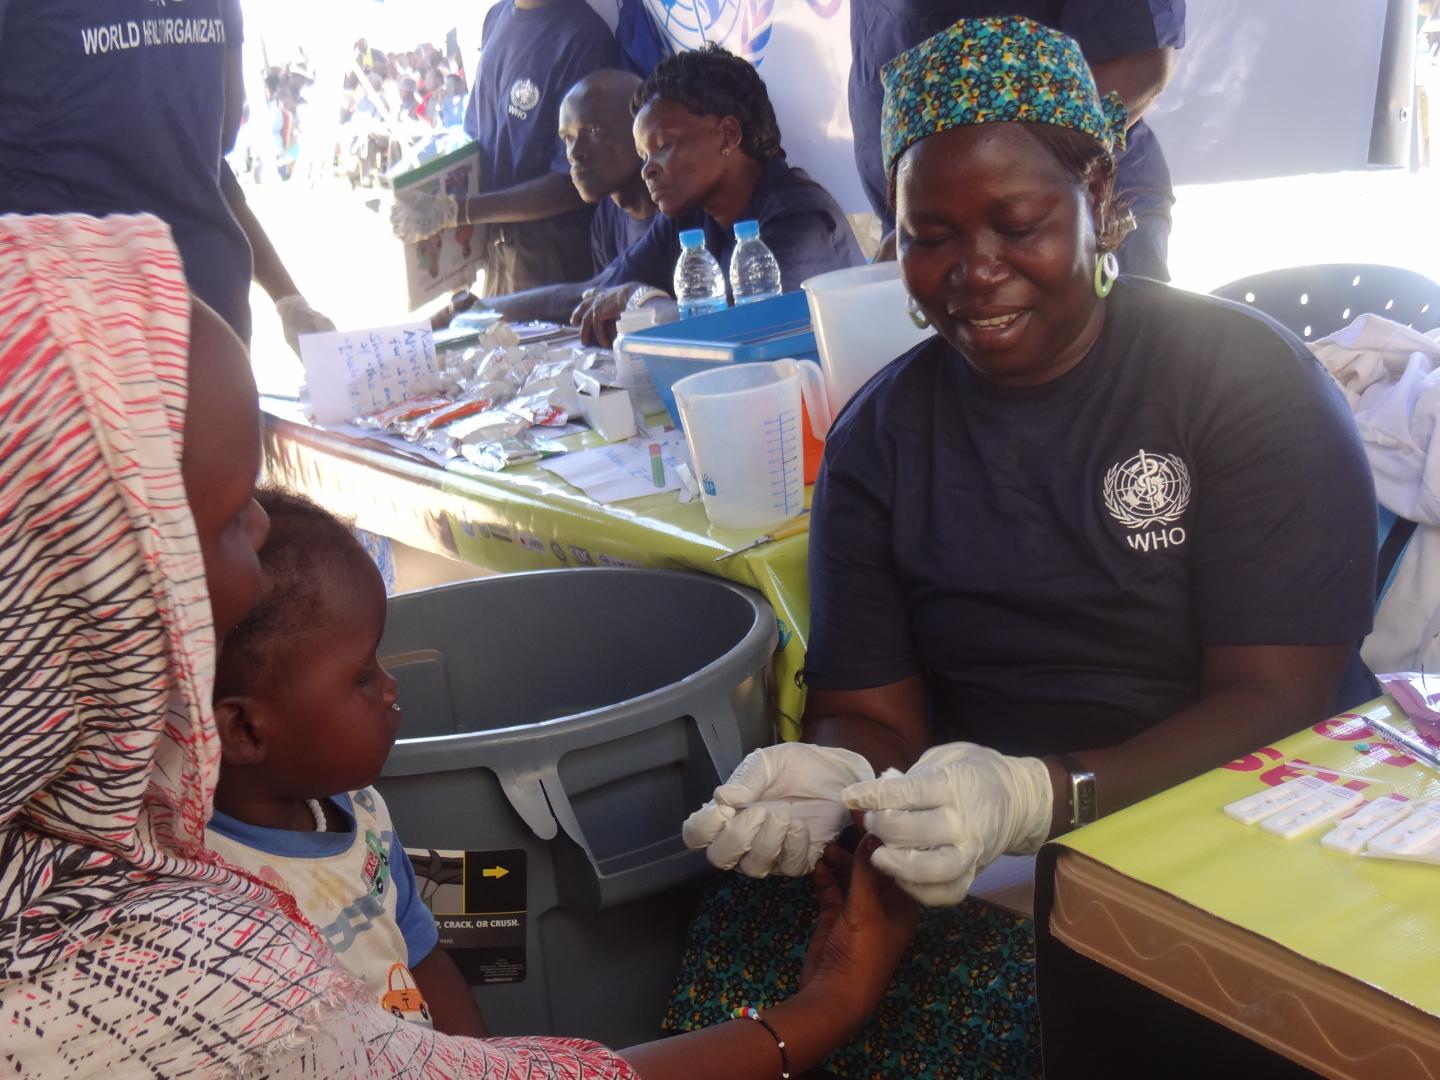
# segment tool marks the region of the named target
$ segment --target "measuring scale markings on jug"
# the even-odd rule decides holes
[[[795,482],[793,463],[798,459],[799,447],[798,416],[790,410],[785,410],[764,422],[764,429],[773,505],[776,511],[786,517],[793,516],[800,509],[794,504],[801,494]]]

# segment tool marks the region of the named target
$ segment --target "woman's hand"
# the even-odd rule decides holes
[[[687,847],[705,850],[709,861],[719,869],[737,869],[748,876],[760,878],[776,873],[786,876],[802,876],[814,869],[825,847],[849,822],[849,813],[839,800],[842,790],[860,781],[874,779],[868,760],[853,751],[804,743],[783,743],[752,751],[706,804],[689,816],[681,830]]]
[[[920,909],[894,882],[881,875],[872,864],[872,855],[880,842],[866,836],[853,859],[835,844],[827,847],[823,860],[815,866],[813,878],[820,905],[820,918],[801,967],[800,984],[805,994],[831,994],[853,1011],[854,1024],[858,1027],[879,1002],[909,941]],[[841,891],[840,880],[848,875],[848,894]]]
[[[846,807],[865,811],[865,827],[885,844],[875,855],[875,866],[892,877],[914,898],[929,906],[953,905],[963,901],[977,872],[1005,853],[1032,853],[1039,850],[1051,830],[1054,802],[1049,770],[1041,759],[1006,756],[975,744],[960,742],[930,748],[905,775],[888,772],[879,779],[850,786],[841,794]]]
[[[863,843],[850,871],[848,895],[842,895],[835,866],[843,866],[848,858],[833,846],[815,872],[815,882],[821,905],[820,919],[802,969],[802,986],[794,996],[763,1011],[768,1024],[785,1044],[792,1075],[799,1076],[818,1066],[862,1026],[884,993],[912,933],[920,908],[871,866],[872,843]],[[779,1054],[770,1033],[751,1020],[740,1019],[623,1050],[623,1056],[645,1080],[735,1080],[742,1077],[772,1077],[778,1075]]]
[[[571,324],[579,327],[582,343],[608,348],[615,338],[615,325],[624,310],[632,293],[643,286],[635,283],[626,283],[609,288],[597,290],[582,300],[572,313],[570,319]]]

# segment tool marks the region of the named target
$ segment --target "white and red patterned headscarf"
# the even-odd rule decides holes
[[[203,848],[220,756],[210,705],[215,647],[201,554],[180,471],[187,384],[190,296],[168,229],[153,217],[0,217],[0,1067],[29,1076],[206,1076],[629,1077],[628,1066],[596,1046],[564,1040],[461,1040],[437,1035],[388,1015],[334,959],[289,898],[225,865]]]

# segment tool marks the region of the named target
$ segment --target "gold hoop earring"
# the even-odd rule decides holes
[[[1119,274],[1119,267],[1118,260],[1113,251],[1107,251],[1102,254],[1097,254],[1096,259],[1094,277],[1094,290],[1097,298],[1102,299],[1106,298],[1112,290],[1115,281]]]
[[[918,305],[914,297],[907,294],[907,312],[910,319],[917,328],[922,330],[931,328],[931,322]]]

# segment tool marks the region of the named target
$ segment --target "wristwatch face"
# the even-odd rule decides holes
[[[1071,789],[1071,825],[1076,828],[1095,821],[1098,817],[1098,807],[1094,772],[1074,772],[1070,773]]]

